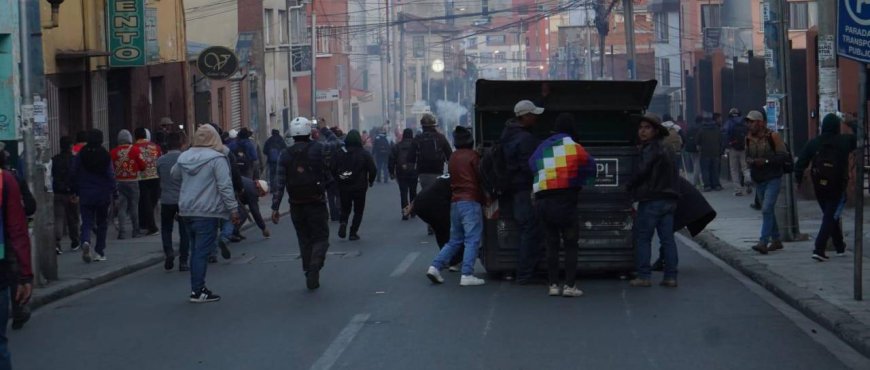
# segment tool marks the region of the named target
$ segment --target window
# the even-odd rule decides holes
[[[658,62],[659,68],[659,80],[662,86],[670,86],[670,67],[669,62],[671,61],[667,58],[659,58],[659,64]]]
[[[271,9],[265,9],[264,20],[264,37],[266,45],[273,45],[273,30],[274,28],[273,23],[273,19],[274,11]]]
[[[424,36],[413,36],[412,42],[413,56],[416,58],[423,58],[425,55],[425,41]]]
[[[701,5],[701,22],[702,28],[714,28],[721,27],[721,5],[717,4],[712,4],[708,5]]]
[[[486,37],[486,44],[492,46],[504,45],[506,41],[505,35],[489,35],[487,36]]]
[[[489,63],[493,63],[494,57],[493,58],[493,53],[489,52],[481,52],[480,55],[480,63],[488,64]]]
[[[659,42],[668,42],[669,38],[669,34],[668,13],[655,13],[654,18],[655,36],[655,40]]]
[[[289,25],[286,11],[280,10],[278,11],[279,17],[279,42],[282,44],[289,44],[288,33],[288,29]]]
[[[477,37],[475,36],[471,36],[466,39],[466,48],[469,49],[477,49]]]
[[[506,63],[506,53],[504,52],[498,52],[500,53],[495,53],[494,56],[495,63]]]
[[[808,2],[789,2],[789,30],[805,30],[809,28],[809,21]]]
[[[317,55],[331,54],[332,50],[330,40],[332,36],[332,31],[331,27],[317,27]]]

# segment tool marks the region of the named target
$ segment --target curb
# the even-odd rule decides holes
[[[767,266],[718,238],[707,230],[695,237],[691,238],[707,250],[766,289],[815,322],[833,333],[863,355],[870,358],[870,326],[858,320],[846,311],[826,301],[810,291],[799,287],[795,284],[770,270]]]
[[[55,283],[63,286],[49,293],[42,295],[34,295],[28,305],[32,311],[59,300],[90,289],[144,269],[157,265],[164,261],[164,256],[162,252],[154,252],[147,255],[135,259],[130,263],[114,270],[106,271],[95,276],[73,282],[68,282]],[[245,231],[256,226],[255,222],[245,224],[241,231]],[[281,212],[282,217],[287,215],[290,211]],[[39,289],[47,289],[44,287]]]

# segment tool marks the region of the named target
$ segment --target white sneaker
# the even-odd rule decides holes
[[[483,285],[485,284],[485,280],[476,277],[472,275],[463,275],[461,278],[460,282],[460,286],[472,286]]]
[[[574,286],[570,287],[566,285],[565,285],[562,292],[562,296],[567,297],[579,297],[583,295],[583,291],[579,289]]]
[[[105,255],[100,255],[99,253],[95,253],[93,259],[94,262],[107,261],[107,259]]]
[[[435,284],[442,284],[444,281],[443,277],[441,276],[440,271],[433,266],[429,266],[426,276]]]
[[[558,285],[554,284],[549,285],[548,294],[550,296],[559,296],[561,292],[560,291]]]

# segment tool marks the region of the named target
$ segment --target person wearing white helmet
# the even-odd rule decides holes
[[[324,194],[326,185],[332,180],[326,168],[322,145],[311,139],[312,123],[304,117],[297,117],[291,121],[288,133],[295,143],[281,154],[278,164],[276,182],[272,186],[272,222],[278,224],[280,217],[279,209],[285,190],[289,199],[291,219],[297,234],[298,242],[308,289],[313,290],[319,287],[319,273],[323,266],[329,245],[329,217]]]

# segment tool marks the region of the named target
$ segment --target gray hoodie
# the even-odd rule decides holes
[[[170,172],[173,178],[182,180],[179,203],[179,214],[184,217],[207,217],[229,219],[231,212],[237,210],[238,206],[232,185],[229,166],[225,156],[221,153],[209,148],[194,147],[181,154]]]
[[[157,168],[160,181],[161,196],[160,197],[160,203],[168,205],[177,205],[179,201],[179,196],[181,185],[181,180],[173,178],[171,175],[171,171],[177,162],[181,154],[180,150],[170,150],[157,160]]]

